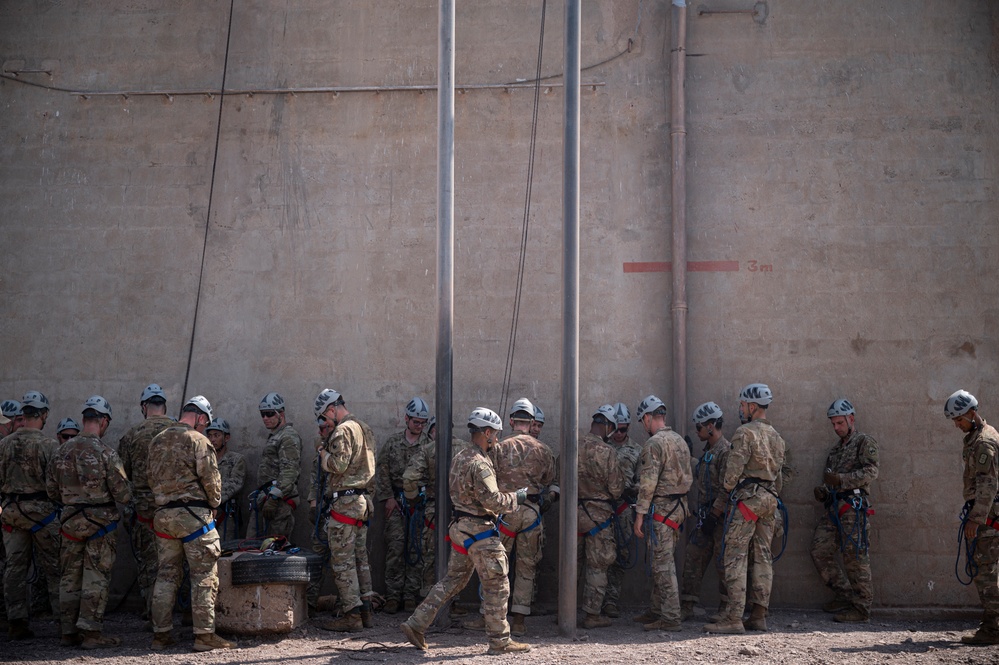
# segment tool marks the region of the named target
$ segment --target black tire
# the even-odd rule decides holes
[[[305,556],[277,554],[273,555],[253,554],[244,554],[233,560],[231,568],[232,580],[233,585],[254,585],[272,583],[308,583],[310,579],[309,561]]]
[[[310,581],[319,581],[322,577],[324,567],[326,563],[323,556],[312,552],[300,552],[298,556],[302,556],[308,561],[307,566],[310,577]]]

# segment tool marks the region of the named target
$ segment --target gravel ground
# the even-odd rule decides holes
[[[681,633],[643,632],[641,626],[622,616],[613,627],[588,631],[579,630],[575,639],[559,637],[553,615],[532,616],[527,619],[528,635],[524,640],[534,645],[531,653],[494,658],[531,665],[549,663],[653,663],[670,662],[802,664],[813,663],[843,665],[859,663],[952,663],[994,665],[999,662],[999,646],[975,647],[960,644],[960,636],[973,628],[975,622],[965,620],[923,621],[875,618],[870,625],[846,626],[832,622],[830,616],[816,611],[775,610],[769,619],[770,632],[731,636],[715,636],[702,633],[703,618],[689,621]],[[375,615],[375,627],[354,635],[329,633],[306,624],[282,639],[239,638],[239,649],[198,654],[191,651],[191,629],[175,629],[179,645],[161,653],[148,649],[152,635],[144,630],[143,621],[135,615],[118,612],[107,617],[105,632],[123,637],[123,648],[88,652],[59,647],[57,622],[50,620],[32,620],[37,638],[17,643],[0,636],[0,658],[3,662],[62,663],[99,663],[103,665],[219,663],[258,664],[284,662],[306,665],[362,661],[401,663],[462,663],[478,657],[487,661],[485,635],[458,627],[432,629],[427,635],[430,651],[423,653],[410,646],[397,627],[406,615]]]

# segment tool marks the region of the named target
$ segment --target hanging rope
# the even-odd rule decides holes
[[[530,214],[536,146],[544,37],[547,0],[542,0],[541,23],[534,92],[527,181],[522,228],[520,251],[513,313],[500,404],[500,414],[506,413],[506,403],[509,395],[522,293]]]

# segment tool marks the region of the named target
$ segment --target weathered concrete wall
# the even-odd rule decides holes
[[[0,59],[11,69],[52,68],[52,75],[23,73],[18,79],[75,91],[209,91],[257,89],[257,94],[86,97],[0,79],[0,210],[4,255],[0,270],[1,398],[40,388],[53,400],[52,426],[97,391],[115,405],[112,442],[139,418],[136,399],[146,382],[161,382],[176,408],[184,394],[204,393],[234,426],[233,448],[249,455],[252,470],[265,435],[255,409],[261,394],[278,389],[305,440],[315,437],[310,403],[320,387],[335,387],[382,440],[401,427],[403,406],[413,394],[434,396],[436,99],[433,92],[271,94],[277,88],[434,84],[437,3],[427,0],[274,3],[237,1],[231,22],[226,2],[9,2],[0,7]],[[751,381],[767,381],[777,394],[771,417],[794,449],[798,475],[786,497],[793,516],[790,549],[778,566],[775,603],[812,606],[823,593],[806,551],[817,510],[810,498],[833,435],[823,414],[834,397],[849,396],[860,409],[858,425],[883,443],[873,550],[878,602],[885,605],[964,605],[975,595],[953,582],[953,535],[960,498],[960,437],[941,415],[943,398],[960,386],[979,394],[986,418],[994,411],[996,379],[996,166],[996,3],[968,0],[947,3],[774,0],[761,23],[748,14],[701,15],[695,3],[688,18],[688,213],[690,261],[736,261],[735,271],[692,272],[689,278],[689,406],[715,399],[735,428],[737,389]],[[604,401],[636,402],[651,391],[668,400],[672,360],[669,274],[625,271],[625,263],[669,260],[669,4],[663,0],[584,2],[583,63],[609,62],[585,71],[582,99],[581,416]],[[499,403],[513,303],[531,129],[532,90],[468,90],[456,99],[455,413]],[[527,394],[549,414],[544,440],[558,441],[561,308],[561,88],[541,94],[529,246],[511,398]],[[534,76],[541,3],[520,1],[458,4],[458,84],[505,83]],[[562,4],[550,3],[545,34],[544,73],[561,69]],[[715,0],[710,7],[746,9],[748,0]],[[539,597],[551,600],[557,586],[546,577]],[[640,565],[630,581],[637,595],[644,584]],[[544,563],[554,572],[554,546]]]

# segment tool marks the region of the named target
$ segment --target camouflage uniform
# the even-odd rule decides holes
[[[220,506],[222,485],[214,448],[208,438],[182,422],[159,434],[151,444],[148,459],[148,477],[156,502],[154,525],[158,543],[159,569],[153,592],[152,615],[153,630],[158,633],[169,632],[172,628],[172,614],[175,598],[183,578],[183,565],[185,560],[190,568],[191,610],[195,635],[215,633],[215,602],[218,590],[217,561],[221,553],[220,539],[213,522],[212,511]]]
[[[724,543],[723,571],[727,595],[721,614],[721,622],[741,622],[747,599],[747,573],[748,575],[748,601],[764,608],[768,607],[772,582],[772,567],[771,548],[778,495],[782,488],[781,472],[785,457],[785,442],[766,419],[757,419],[738,427],[731,441],[732,446],[723,474],[723,493],[715,499],[715,509],[727,510]]]
[[[607,570],[617,557],[613,521],[625,483],[615,448],[593,434],[588,433],[580,438],[578,449],[578,469],[577,556],[585,555],[585,575],[582,602],[582,611],[592,615],[600,615],[608,582]]]
[[[626,441],[619,446],[613,443],[609,442],[616,450],[618,461],[624,481],[624,489],[622,500],[629,504],[633,504],[637,498],[638,484],[638,478],[637,474],[641,451],[642,447],[628,436]],[[615,555],[615,560],[607,570],[607,585],[604,597],[604,606],[612,605],[617,606],[619,602],[621,588],[625,571],[618,562]],[[629,507],[618,516],[621,531],[628,540],[633,537],[634,508]],[[621,543],[615,543],[616,547],[620,547]]]
[[[840,476],[841,486],[825,501],[825,509],[816,527],[811,546],[811,556],[824,583],[836,593],[837,598],[848,600],[865,615],[869,617],[873,596],[869,551],[867,545],[869,541],[869,528],[868,519],[870,485],[878,477],[878,443],[873,437],[855,431],[848,440],[837,442],[827,458],[825,468]]]
[[[132,500],[130,487],[118,455],[96,436],[81,433],[58,447],[47,465],[46,490],[50,499],[63,505],[61,516],[61,546],[60,615],[62,635],[74,635],[78,630],[101,632],[111,572],[116,557],[117,535],[113,533],[120,517],[114,503],[129,504]]]
[[[394,498],[400,503],[400,510],[386,517],[384,524],[385,570],[386,598],[390,599],[415,601],[421,590],[423,571],[421,564],[407,562],[407,549],[413,547],[407,540],[412,530],[411,520],[416,511],[416,506],[405,501],[403,489],[403,474],[411,459],[419,449],[429,443],[427,435],[423,432],[415,443],[409,444],[404,431],[391,436],[378,451],[376,469],[376,490],[375,501],[379,502]]]
[[[504,547],[509,555],[516,548],[515,573],[510,602],[510,612],[529,616],[536,586],[536,572],[543,553],[544,527],[541,517],[541,506],[550,491],[559,494],[557,460],[549,447],[527,434],[516,434],[493,445],[488,454],[493,463],[499,492],[513,492],[526,486],[528,493],[528,501],[518,506],[515,511],[501,515],[498,527]]]
[[[329,515],[328,508],[325,508],[325,489],[326,472],[320,470],[320,462],[318,452],[310,467],[310,474],[309,489],[307,497],[310,507],[315,500],[316,506],[314,513],[310,509],[310,527],[311,550],[316,554],[322,556],[324,561],[323,574],[318,578],[311,577],[307,587],[307,604],[313,610],[317,610],[326,568],[325,563],[329,561],[330,551],[326,534]],[[318,488],[320,478],[324,481],[323,496],[319,496]],[[322,439],[318,439],[312,450],[316,450],[323,443]]]
[[[366,496],[375,472],[375,438],[369,427],[352,415],[347,415],[327,439],[324,449],[330,454],[322,461],[322,469],[329,474],[326,480],[326,499],[330,508],[326,526],[331,568],[342,610],[346,613],[362,605],[362,598],[371,593],[371,579],[366,547],[367,527],[371,512]]]
[[[261,453],[257,477],[259,488],[255,514],[251,517],[247,531],[247,538],[260,538],[270,535],[279,535],[290,537],[294,527],[294,510],[297,506],[298,490],[302,448],[302,440],[290,423],[270,434]],[[278,499],[267,497],[266,489],[274,482],[282,493],[282,497]]]
[[[217,462],[222,484],[221,501],[216,518],[216,526],[220,533],[221,540],[226,540],[231,532],[233,537],[237,537],[240,532],[238,503],[240,494],[245,483],[246,471],[246,463],[245,458],[242,454],[228,450]]]
[[[685,552],[680,601],[695,604],[699,601],[699,596],[703,577],[712,560],[717,568],[719,589],[722,605],[725,601],[726,592],[723,580],[723,570],[716,555],[720,552],[723,532],[721,525],[716,525],[711,534],[703,533],[700,524],[710,513],[717,497],[726,496],[722,482],[722,475],[731,446],[730,442],[722,436],[709,449],[706,442],[704,450],[696,466],[694,481],[697,490],[698,506],[696,513],[697,522],[689,537]]]
[[[175,424],[172,419],[164,415],[153,415],[132,428],[119,440],[118,454],[127,477],[131,481],[135,512],[135,523],[130,525],[131,546],[137,560],[139,591],[145,602],[145,611],[147,615],[151,611],[153,586],[156,581],[158,560],[156,538],[152,529],[155,502],[147,477],[147,466],[150,443],[156,435]]]
[[[425,598],[436,581],[435,561],[436,535],[436,460],[437,446],[435,441],[428,438],[413,455],[403,474],[403,489],[408,501],[419,500],[422,494],[424,505],[424,522],[422,532],[422,580],[420,596]],[[452,458],[469,443],[457,438],[452,438]]]
[[[963,482],[963,496],[966,501],[975,501],[968,514],[968,520],[980,523],[975,544],[974,560],[978,567],[974,582],[984,611],[980,630],[999,636],[999,500],[999,432],[983,420],[981,428],[965,435],[962,455],[964,463]]]
[[[638,473],[639,485],[636,512],[647,516],[643,526],[647,534],[654,535],[652,571],[653,577],[652,610],[659,612],[662,621],[671,624],[680,624],[680,603],[675,560],[675,548],[679,529],[688,514],[686,495],[692,483],[691,460],[688,446],[684,440],[669,427],[662,427],[643,445]]]
[[[499,491],[492,462],[476,445],[469,445],[454,455],[449,474],[449,488],[456,515],[449,526],[449,536],[453,552],[449,558],[447,574],[444,579],[436,583],[429,594],[405,623],[421,634],[425,632],[441,609],[466,586],[473,572],[477,572],[481,583],[482,604],[486,630],[491,648],[504,648],[510,641],[510,628],[506,618],[507,606],[510,590],[508,576],[508,557],[495,529],[495,519],[499,514],[513,513],[517,505],[515,492],[504,493]]]
[[[46,475],[48,462],[58,445],[56,441],[46,436],[39,429],[24,427],[0,441],[0,493],[3,497],[3,512],[0,518],[6,555],[6,566],[3,576],[3,595],[10,620],[27,619],[29,615],[27,600],[27,572],[34,553],[37,574],[45,576],[49,601],[58,607],[59,589],[59,563],[60,541],[57,509],[46,493]]]

